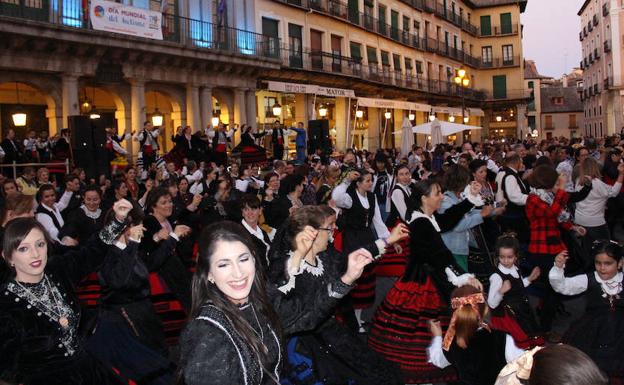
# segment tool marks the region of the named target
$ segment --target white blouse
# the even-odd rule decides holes
[[[588,287],[588,278],[586,274],[582,274],[571,277],[564,277],[564,269],[553,265],[549,273],[549,280],[554,290],[558,293],[566,295],[576,295],[585,292]],[[622,286],[623,276],[622,272],[618,272],[611,280],[602,280],[599,276],[597,272],[594,272],[595,279],[601,286],[604,292],[609,295],[616,295],[622,292]]]
[[[499,274],[495,273],[489,277],[490,283],[487,302],[490,308],[494,309],[499,306],[499,305],[503,299],[504,295],[499,292],[500,288],[502,287],[503,281]],[[511,275],[515,278],[520,278],[519,269],[515,266],[511,268],[507,268],[500,264],[498,264],[498,268],[502,273]],[[531,285],[527,277],[523,278],[522,279],[524,287]]]

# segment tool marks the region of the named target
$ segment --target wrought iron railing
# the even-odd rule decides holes
[[[201,49],[224,51],[228,53],[275,59],[279,58],[280,53],[280,39],[278,38],[200,20],[187,18],[172,14],[162,13],[162,26],[163,40],[170,42]],[[0,5],[0,16],[5,16],[36,21],[84,30],[93,30],[89,18],[89,2],[81,0],[1,0]]]

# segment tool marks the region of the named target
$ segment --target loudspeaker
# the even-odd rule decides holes
[[[105,148],[106,136],[103,119],[91,119],[87,116],[69,116],[69,126],[71,137],[71,144],[73,152],[73,162],[76,167],[80,167],[84,169],[88,178],[97,178],[100,174],[104,174],[108,175],[110,167],[108,163],[108,157]]]
[[[322,119],[318,120],[308,120],[308,150],[310,154],[314,154],[320,148],[325,154],[331,152],[331,141],[329,135],[329,121],[326,119]]]

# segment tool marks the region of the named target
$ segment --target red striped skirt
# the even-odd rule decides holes
[[[393,247],[386,248],[386,253],[375,263],[375,275],[383,277],[396,277],[400,278],[403,277],[410,253],[409,243],[409,237],[398,242],[402,249],[402,253],[396,253]],[[397,225],[402,222],[397,221]],[[388,230],[392,230],[396,225],[393,227]]]
[[[542,346],[545,342],[543,337],[539,336],[535,336],[533,337],[526,334],[519,324],[516,319],[506,312],[505,312],[504,316],[492,316],[489,325],[493,329],[505,332],[513,337],[515,344],[522,349],[530,349],[536,346]]]
[[[440,320],[443,330],[447,328],[450,321],[448,306],[441,298],[431,279],[427,278],[425,284],[397,281],[375,313],[372,328],[369,334],[368,343],[371,348],[383,355],[386,359],[399,365],[407,383],[430,383],[454,381],[456,377],[455,371],[450,368],[442,370],[427,362],[427,349],[432,339],[429,327],[429,321],[435,319]]]

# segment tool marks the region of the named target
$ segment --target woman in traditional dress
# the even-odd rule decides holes
[[[414,209],[409,222],[410,238],[410,256],[404,276],[396,282],[384,301],[377,310],[369,336],[368,343],[372,348],[400,366],[403,372],[405,382],[416,383],[431,383],[455,380],[455,372],[447,370],[443,371],[428,363],[426,351],[432,336],[429,330],[429,320],[438,319],[445,328],[449,322],[449,304],[450,294],[454,287],[470,284],[482,289],[482,285],[474,276],[463,271],[457,263],[443,241],[440,233],[453,229],[463,217],[468,212],[477,204],[481,205],[478,193],[482,187],[477,183],[471,184],[470,192],[462,202],[450,208],[443,214],[437,214],[443,199],[440,186],[435,180],[426,180],[415,183],[411,198]]]
[[[82,278],[100,265],[110,245],[123,229],[126,216],[132,206],[128,201],[122,200],[114,204],[115,219],[86,242],[81,248],[68,250],[63,254],[48,258],[48,248],[52,242],[44,227],[33,218],[16,218],[7,225],[3,245],[3,261],[8,265],[11,272],[9,278],[0,283],[0,373],[0,379],[11,383],[51,385],[120,384],[120,379],[115,373],[91,356],[85,349],[85,340],[92,331],[94,318],[81,311],[80,304],[74,293],[74,287]]]

